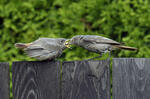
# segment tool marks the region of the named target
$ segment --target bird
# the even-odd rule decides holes
[[[30,43],[16,43],[15,46],[16,48],[20,48],[24,50],[26,54],[30,57],[35,58],[41,61],[44,60],[52,60],[56,58],[61,56],[64,49],[68,47],[69,49],[68,40],[64,38],[40,38]]]
[[[118,49],[122,49],[132,51],[136,51],[137,49],[137,48],[126,46],[125,46],[118,42],[108,38],[102,36],[94,35],[77,35],[73,37],[66,43],[69,43],[69,45],[76,45],[84,48],[88,50],[89,51],[94,52],[100,54],[101,57],[103,53],[111,52],[113,50]]]

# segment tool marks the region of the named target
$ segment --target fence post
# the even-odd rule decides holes
[[[0,99],[9,99],[9,64],[7,63],[0,63]]]
[[[150,99],[150,59],[142,58],[114,58],[113,61],[113,91],[113,99]]]
[[[62,66],[62,99],[110,99],[110,78],[109,67],[110,63],[109,60],[104,60],[100,61],[78,61],[64,62]]]
[[[13,99],[60,99],[60,62],[54,61],[42,61],[40,62],[14,62],[12,66],[12,70],[13,88]]]

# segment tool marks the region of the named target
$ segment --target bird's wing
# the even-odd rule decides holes
[[[41,56],[41,55],[51,53],[47,50],[41,49],[27,49],[29,50],[25,50],[25,52],[28,56],[32,57],[36,57]]]
[[[38,43],[34,44],[36,43],[32,44],[28,47],[24,49],[25,53],[30,57],[34,57],[37,58],[38,56],[38,58],[42,57],[42,60],[44,56],[46,59],[46,55],[47,57],[51,55],[52,52],[54,56],[55,53],[53,52],[58,52],[59,50],[58,46],[59,45],[50,43],[46,44],[48,43],[38,44],[40,43],[36,44]]]
[[[39,49],[43,50],[45,48],[40,45],[31,45],[24,49],[25,50],[32,50]]]
[[[50,50],[54,51],[52,50],[56,50],[60,49],[60,45],[61,46],[57,41],[57,39],[41,38],[40,38],[34,42],[33,41],[33,45],[40,46],[45,49]]]
[[[49,53],[45,53],[39,56],[34,57],[39,60],[44,60],[49,59],[50,60],[56,58],[58,56],[58,52],[56,51]]]
[[[29,56],[32,57],[36,57],[41,55],[45,53],[47,53],[47,54],[51,52],[47,50],[43,47],[39,45],[30,45],[30,46],[24,49],[25,53]]]
[[[48,50],[35,49],[33,50],[27,50],[25,51],[28,56],[31,57],[35,58],[39,60],[43,60],[56,58],[58,54],[58,51],[55,51],[51,52],[53,51],[49,52]]]
[[[97,43],[108,44],[116,45],[120,45],[120,43],[105,37],[92,35],[86,35],[88,36],[84,36],[82,39],[85,41],[93,43]]]

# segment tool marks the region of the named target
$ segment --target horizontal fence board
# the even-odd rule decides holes
[[[12,71],[13,87],[13,99],[60,99],[60,66],[60,62],[52,61],[43,61],[39,62],[14,62],[12,67]]]
[[[0,63],[0,99],[9,99],[9,64],[7,63]]]
[[[110,99],[110,78],[109,67],[110,61],[108,60],[104,60],[100,61],[80,61],[64,62],[62,66],[62,99]]]
[[[150,59],[138,58],[116,58],[114,59],[113,60],[113,90],[112,88],[113,95],[113,99],[150,99]]]

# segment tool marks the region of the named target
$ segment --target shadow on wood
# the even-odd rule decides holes
[[[60,62],[50,61],[44,61],[40,62],[14,62],[12,67],[12,71],[13,77],[12,75],[13,83],[13,98],[16,99],[60,99]]]
[[[62,66],[62,99],[110,99],[110,81],[109,64],[110,64],[109,60],[104,60],[100,61],[80,61],[64,62]]]
[[[0,63],[0,99],[9,99],[9,64],[7,63]]]

